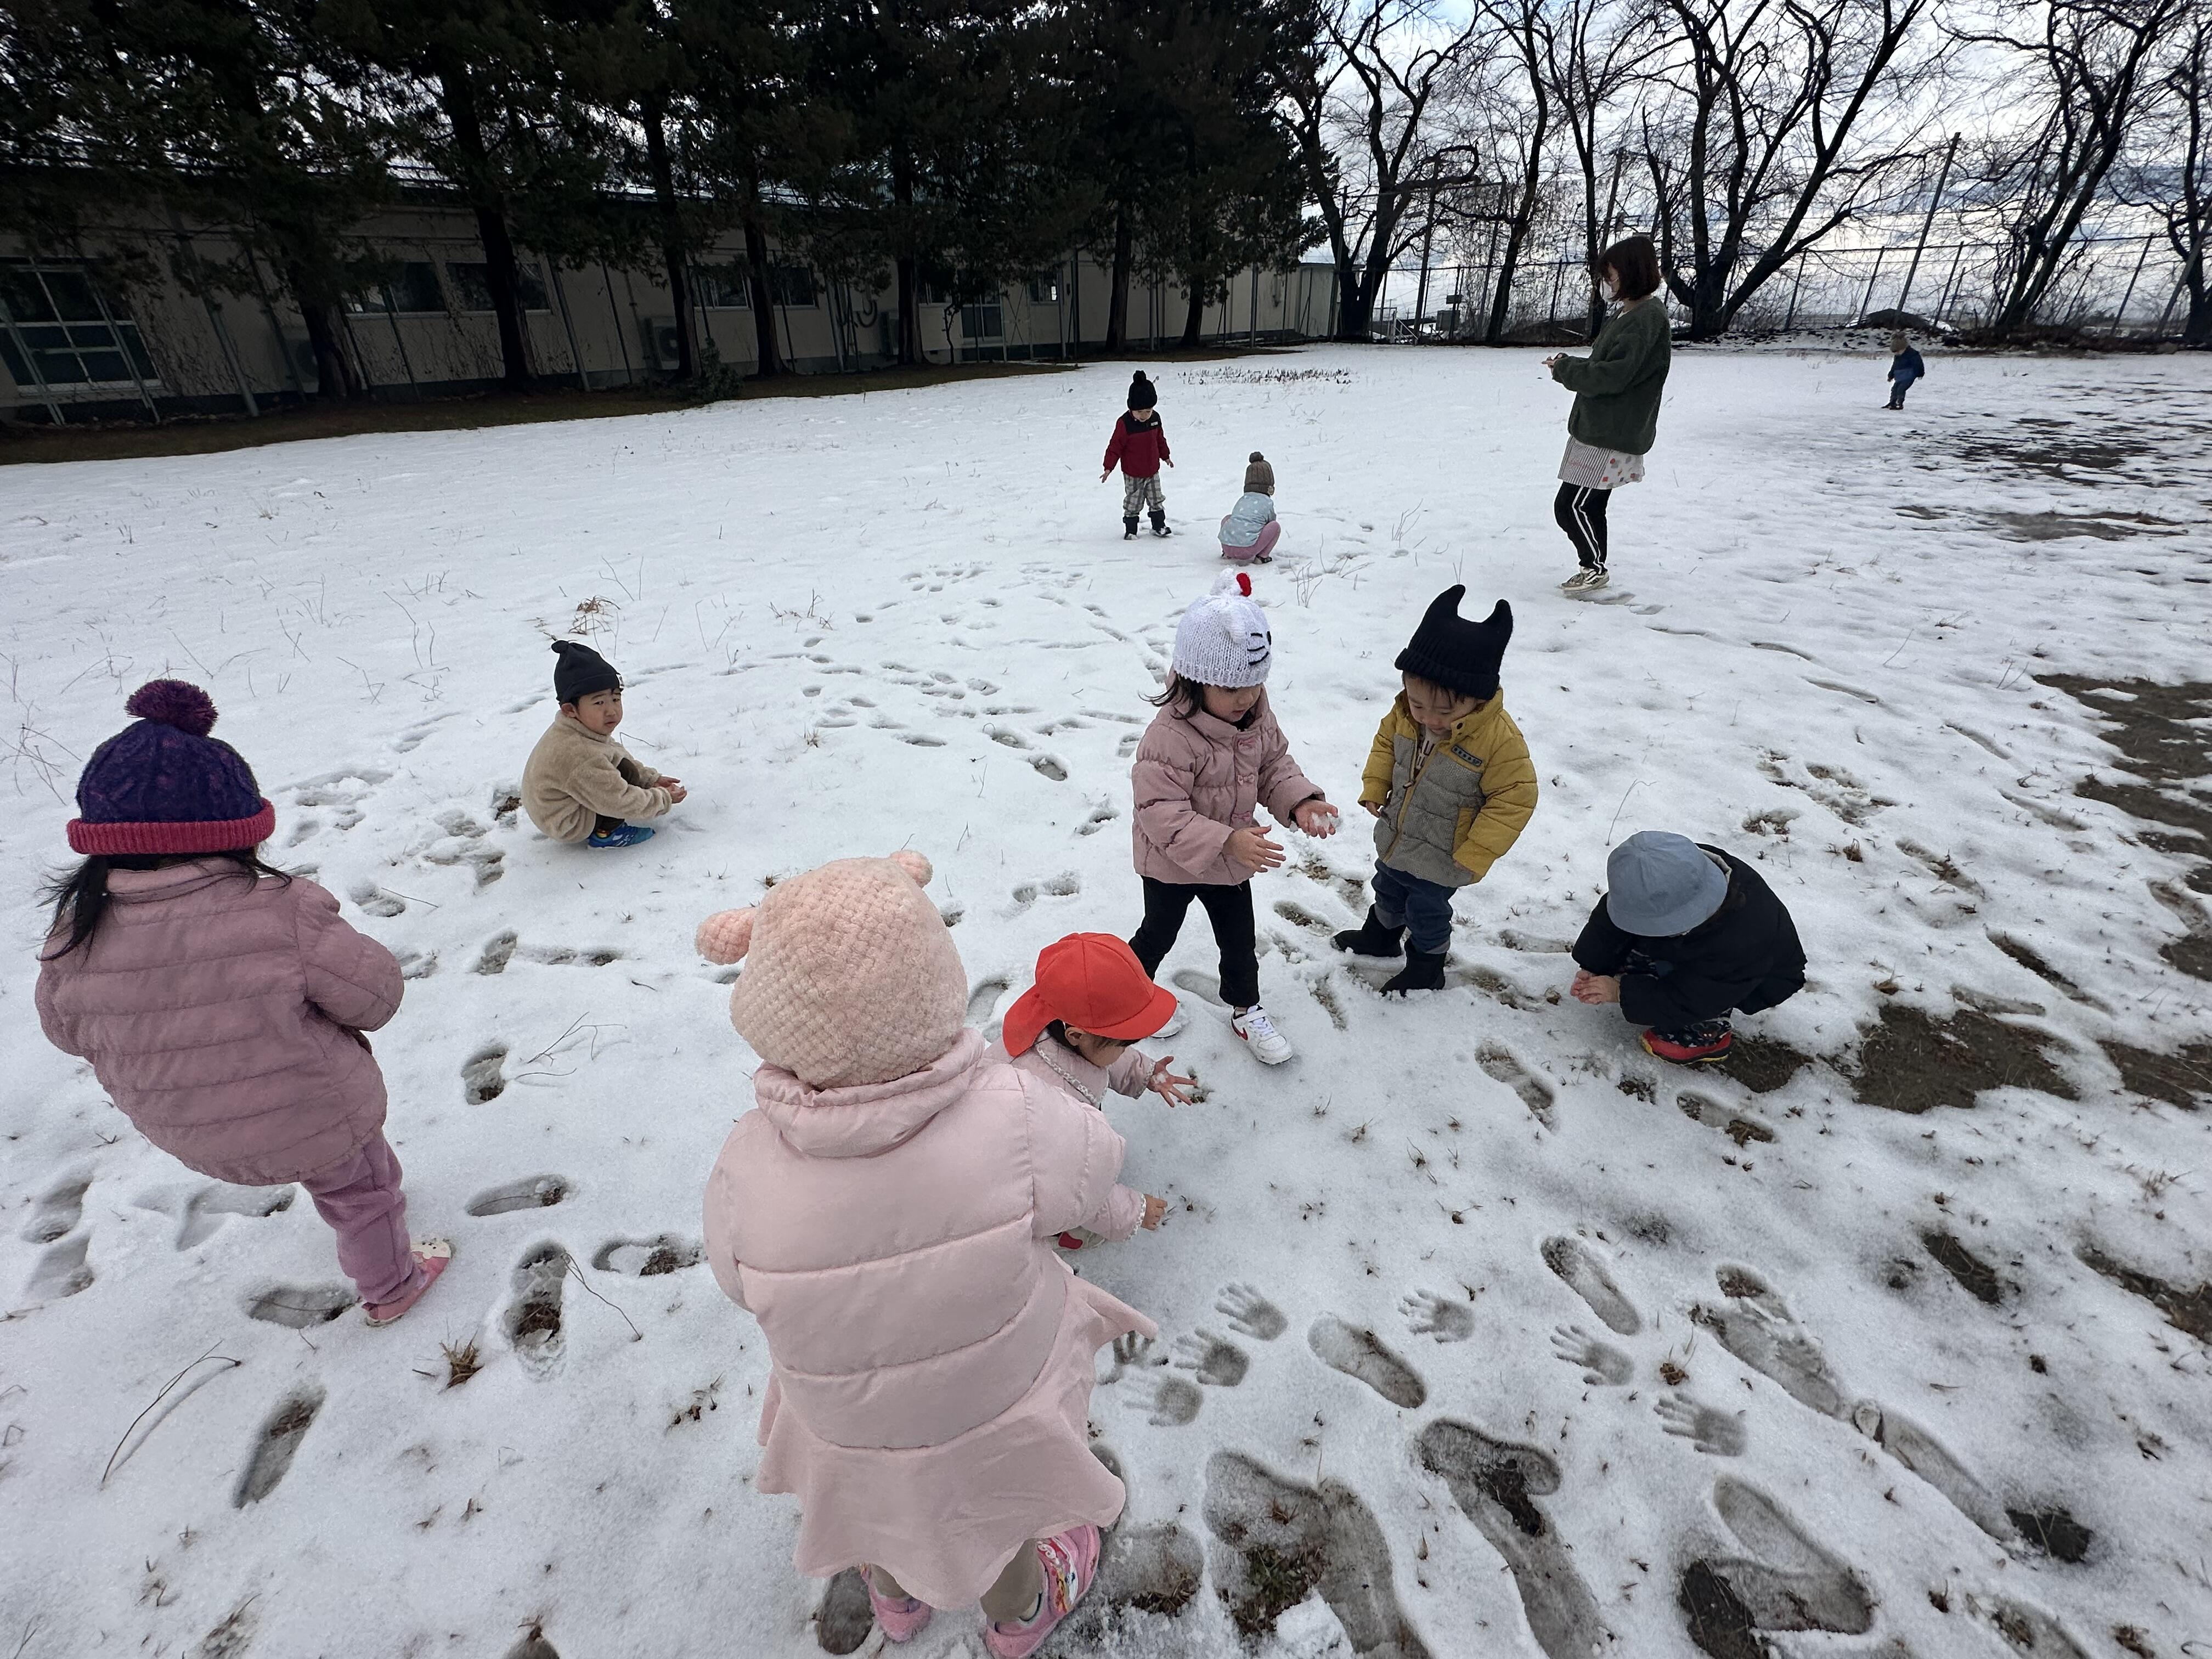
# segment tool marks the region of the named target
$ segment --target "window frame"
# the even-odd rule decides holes
[[[99,392],[127,388],[141,397],[161,386],[161,377],[147,349],[143,325],[103,294],[92,261],[51,261],[24,258],[0,260],[0,356],[21,391],[34,393]],[[48,318],[23,320],[8,298],[11,281],[27,277],[35,282]],[[48,276],[74,277],[83,283],[88,313],[70,317]],[[81,379],[55,379],[47,374],[49,358],[73,359]],[[95,379],[88,357],[112,356],[122,370],[120,375]],[[57,333],[59,338],[33,340],[29,331]]]

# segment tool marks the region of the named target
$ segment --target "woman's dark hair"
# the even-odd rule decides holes
[[[50,881],[40,896],[54,905],[54,921],[42,958],[50,960],[68,954],[88,944],[110,904],[109,878],[112,870],[149,870],[204,858],[229,860],[246,878],[273,878],[289,885],[291,875],[263,861],[258,848],[209,854],[91,856],[83,860],[75,871]],[[52,939],[66,928],[68,938],[58,949],[52,947]]]
[[[1202,710],[1204,689],[1203,684],[1170,671],[1166,684],[1160,693],[1146,700],[1157,708],[1168,708],[1172,705],[1175,717],[1187,720]]]
[[[1639,300],[1656,292],[1661,285],[1661,273],[1656,248],[1650,236],[1638,234],[1619,241],[1600,254],[1592,269],[1601,279],[1609,270],[1619,287],[1619,297],[1624,301]]]

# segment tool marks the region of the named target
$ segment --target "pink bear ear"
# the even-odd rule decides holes
[[[699,955],[719,965],[740,962],[750,948],[757,913],[753,907],[720,911],[702,922],[694,939]]]
[[[896,863],[908,873],[920,886],[927,887],[933,877],[933,867],[929,860],[920,853],[910,849],[902,849],[889,855],[892,862]]]

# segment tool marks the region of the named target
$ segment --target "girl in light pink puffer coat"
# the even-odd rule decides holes
[[[1285,849],[1256,824],[1255,808],[1263,803],[1276,820],[1321,838],[1334,833],[1339,815],[1294,761],[1263,690],[1272,661],[1272,634],[1247,573],[1222,574],[1209,596],[1191,604],[1179,623],[1168,685],[1155,701],[1161,709],[1139,743],[1133,769],[1134,859],[1143,889],[1144,918],[1128,943],[1147,975],[1156,976],[1194,898],[1206,911],[1219,950],[1220,998],[1231,1010],[1231,1028],[1266,1065],[1286,1062],[1294,1052],[1261,1005],[1251,877],[1283,863]],[[1180,1014],[1161,1034],[1180,1030]]]
[[[891,1641],[910,1639],[936,1608],[983,1602],[986,1646],[999,1659],[1032,1654],[1087,1588],[1124,1489],[1087,1446],[1095,1351],[1153,1322],[1062,1266],[1049,1243],[1059,1231],[1141,1214],[1156,1225],[1162,1206],[1116,1184],[1125,1145],[1101,1113],[986,1054],[982,1036],[963,1027],[967,979],[944,921],[922,890],[931,867],[918,854],[843,860],[777,884],[759,906],[709,917],[697,942],[710,960],[746,963],[732,992],[732,1023],[764,1061],[752,1079],[756,1108],[738,1119],[708,1181],[704,1218],[708,1255],[719,1285],[761,1323],[772,1366],[762,1409],[757,1490],[800,1498],[797,1568],[817,1577],[861,1566],[876,1620]]]
[[[69,841],[85,862],[55,888],[56,924],[41,953],[36,1001],[45,1032],[59,1049],[88,1060],[112,1099],[149,1141],[210,1178],[260,1187],[299,1182],[337,1235],[339,1264],[355,1283],[372,1326],[397,1320],[429,1288],[452,1253],[445,1240],[409,1241],[399,1164],[382,1133],[386,1094],[365,1036],[392,1018],[403,992],[399,965],[386,948],[348,927],[326,890],[264,865],[257,850],[274,829],[274,813],[242,757],[209,733],[217,713],[204,690],[179,681],[153,681],[132,695],[125,708],[138,721],[100,746],[81,777]]]

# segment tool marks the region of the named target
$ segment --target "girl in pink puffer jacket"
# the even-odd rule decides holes
[[[1157,975],[1194,898],[1206,908],[1219,949],[1220,997],[1231,1009],[1231,1028],[1264,1064],[1281,1064],[1294,1052],[1260,1005],[1251,876],[1282,864],[1285,850],[1256,823],[1255,808],[1263,803],[1275,819],[1321,838],[1334,833],[1339,815],[1293,760],[1263,690],[1273,658],[1271,630],[1246,572],[1223,573],[1209,596],[1189,605],[1179,624],[1169,682],[1154,703],[1161,709],[1139,743],[1133,770],[1134,857],[1144,895],[1145,918],[1128,944],[1149,976]],[[1180,1014],[1160,1035],[1180,1030]]]
[[[1126,1148],[1102,1114],[987,1055],[981,1035],[963,1026],[967,979],[944,921],[922,890],[931,867],[917,853],[843,860],[776,884],[758,907],[710,916],[697,939],[709,960],[746,963],[731,995],[732,1023],[764,1062],[752,1078],[756,1107],[738,1120],[709,1177],[703,1214],[708,1256],[719,1285],[761,1324],[772,1364],[760,1420],[759,1492],[798,1494],[803,1508],[794,1565],[816,1577],[860,1566],[877,1622],[892,1642],[909,1640],[937,1609],[982,1601],[988,1651],[1000,1659],[1031,1655],[1081,1595],[1097,1570],[1101,1534],[1122,1510],[1121,1483],[1088,1449],[1087,1425],[1095,1352],[1124,1334],[1156,1334],[1152,1321],[1068,1271],[1052,1251],[1054,1234],[1085,1224],[1106,1231],[1120,1218],[1156,1227],[1164,1206],[1115,1184]]]
[[[36,1000],[45,1034],[62,1051],[88,1060],[112,1098],[150,1142],[210,1178],[258,1187],[300,1182],[337,1234],[340,1266],[355,1282],[370,1325],[387,1324],[409,1310],[441,1272],[452,1251],[444,1240],[409,1241],[399,1164],[383,1133],[386,1089],[363,1032],[382,1027],[398,1008],[403,981],[392,954],[341,921],[337,900],[321,887],[263,864],[257,850],[274,829],[274,811],[239,754],[209,734],[217,713],[204,690],[180,681],[154,680],[125,703],[138,721],[99,747],[81,777],[69,841],[85,862],[54,887],[55,925],[41,952]]]

